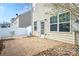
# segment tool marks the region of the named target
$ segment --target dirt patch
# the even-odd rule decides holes
[[[76,53],[74,47],[75,49],[74,45],[67,43],[66,43],[59,41],[52,40],[39,38],[37,37],[22,37],[24,38],[18,37],[20,38],[16,38],[13,40],[7,40],[1,43],[3,43],[2,47],[4,44],[5,48],[4,50],[3,48],[0,55],[3,56],[76,56]]]
[[[35,55],[36,56],[75,56],[76,54],[74,47],[74,45],[66,43],[59,45],[55,47],[49,49],[41,52]]]
[[[53,47],[57,45],[59,45],[63,43],[63,42],[56,41],[54,40],[44,39],[36,37],[25,37],[27,38],[17,37],[19,38],[15,38],[14,40],[8,40],[3,43],[5,45],[5,49],[3,49],[0,55],[3,56],[31,56],[43,51]]]

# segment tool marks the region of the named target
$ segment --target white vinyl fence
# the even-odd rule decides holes
[[[30,36],[32,34],[32,30],[30,25],[29,27],[25,28],[0,28],[0,39],[11,37],[12,37],[25,36]]]

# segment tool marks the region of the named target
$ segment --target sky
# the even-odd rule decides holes
[[[11,18],[16,17],[16,13],[20,14],[19,15],[23,13],[32,9],[32,4],[30,3],[0,3],[0,23],[6,22],[10,22]]]

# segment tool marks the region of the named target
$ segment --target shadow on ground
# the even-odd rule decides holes
[[[4,43],[3,45],[4,40],[0,40],[0,55],[1,53],[4,48],[5,48]]]
[[[0,55],[3,49],[5,49],[5,45],[2,43],[9,40],[15,40],[13,39],[6,39],[8,40],[4,39],[1,39],[0,42]]]

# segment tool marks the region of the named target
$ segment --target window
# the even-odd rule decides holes
[[[59,31],[63,31],[61,32],[65,31],[63,32],[69,32],[70,30],[70,23],[61,23],[63,24],[59,24]]]
[[[50,17],[50,23],[57,23],[57,16],[52,16],[54,17]]]
[[[70,13],[68,12],[66,13],[60,14],[59,17],[59,22],[65,22],[70,21]]]
[[[50,17],[50,31],[57,31],[57,16],[52,16],[54,17]]]
[[[57,24],[52,24],[54,25],[50,25],[50,31],[57,31]]]
[[[35,21],[34,24],[34,31],[37,31],[37,21]]]
[[[59,17],[59,31],[65,32],[69,32],[70,30],[70,13],[68,12],[66,13],[60,14]]]
[[[59,32],[70,32],[70,12],[66,12],[68,13],[64,13],[59,15],[59,19],[57,21],[57,16],[54,16],[50,17],[50,31],[57,31],[57,28]],[[58,28],[58,26],[59,26],[59,27]]]
[[[70,13],[68,11],[66,14],[66,21],[70,21]]]

